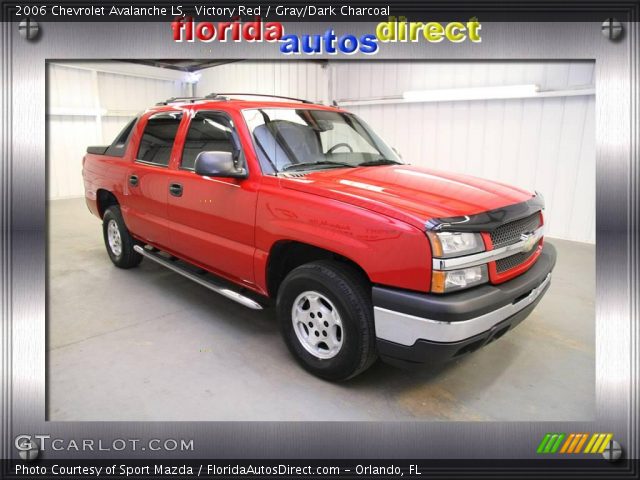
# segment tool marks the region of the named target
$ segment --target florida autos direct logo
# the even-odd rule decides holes
[[[243,22],[239,17],[233,17],[232,21],[224,22],[195,22],[191,16],[181,16],[171,23],[172,36],[175,42],[242,42],[277,42],[281,53],[286,55],[299,54],[352,54],[359,53],[371,55],[378,53],[380,43],[409,42],[417,42],[438,43],[446,41],[453,43],[469,41],[475,43],[481,42],[481,25],[475,17],[466,22],[408,22],[406,18],[390,16],[388,21],[379,23],[373,32],[359,36],[351,34],[337,35],[332,27],[321,34],[286,34],[284,26],[281,22],[266,22],[258,15],[255,20]]]

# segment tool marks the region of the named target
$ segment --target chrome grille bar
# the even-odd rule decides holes
[[[536,247],[539,241],[543,236],[545,227],[541,226],[533,232],[533,235],[523,240],[497,249],[481,252],[476,254],[459,257],[443,259],[437,258],[433,258],[433,270],[452,270],[476,266],[499,260],[518,253],[527,252]]]

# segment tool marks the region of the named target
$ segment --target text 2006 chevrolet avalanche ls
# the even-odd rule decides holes
[[[358,117],[341,109],[293,99],[227,94],[199,98],[168,99],[131,121],[109,147],[89,147],[82,163],[88,209],[102,220],[107,253],[116,267],[131,268],[147,257],[249,308],[260,309],[273,299],[285,343],[302,366],[314,374],[329,380],[349,379],[368,368],[378,356],[397,364],[433,363],[469,353],[503,335],[526,317],[548,289],[556,257],[554,246],[543,243],[543,200],[539,195],[487,180],[408,166]]]

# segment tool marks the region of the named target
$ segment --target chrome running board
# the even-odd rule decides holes
[[[256,310],[261,310],[264,308],[259,303],[248,297],[226,287],[216,283],[212,280],[186,270],[170,260],[164,258],[157,253],[149,251],[139,245],[134,245],[134,250],[145,257],[207,288],[246,307]]]

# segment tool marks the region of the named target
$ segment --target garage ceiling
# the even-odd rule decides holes
[[[196,59],[162,59],[156,60],[137,59],[133,60],[126,60],[127,63],[133,63],[181,71],[186,72],[194,72],[202,69],[221,65],[233,62],[238,60]]]
[[[127,63],[133,63],[150,66],[186,72],[193,72],[207,68],[213,67],[235,62],[241,62],[244,60],[231,60],[209,59],[160,59],[156,60],[146,59],[135,59],[131,60],[118,60]],[[307,63],[326,64],[328,60],[309,60]]]

